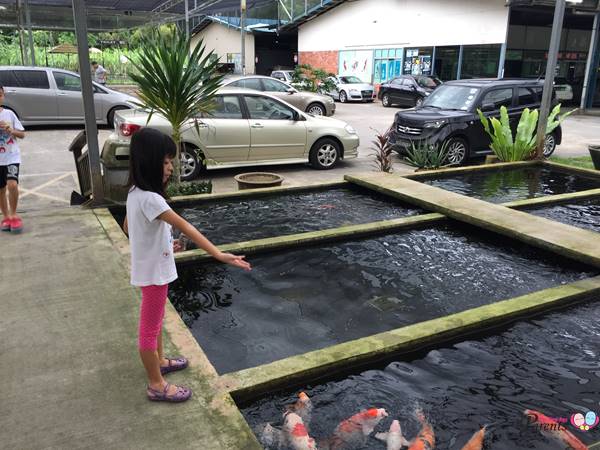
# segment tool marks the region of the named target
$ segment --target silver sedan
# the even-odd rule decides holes
[[[184,181],[193,179],[204,169],[217,169],[221,168],[309,162],[315,169],[331,169],[342,159],[356,158],[358,154],[359,138],[354,129],[345,122],[333,118],[308,114],[269,94],[241,88],[226,88],[218,91],[215,100],[216,107],[211,114],[198,118],[198,127],[190,120],[182,129],[183,144],[181,174]],[[148,113],[142,110],[118,111],[116,115],[116,130],[105,142],[101,158],[108,160],[118,151],[122,158],[127,151],[130,135],[142,127],[147,126],[158,129],[170,135],[172,127],[165,118],[155,114],[147,125]]]

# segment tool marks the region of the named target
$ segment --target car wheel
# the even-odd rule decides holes
[[[325,116],[326,112],[325,108],[321,105],[316,103],[312,103],[306,108],[306,112],[313,115],[318,116]]]
[[[421,107],[421,106],[423,102],[423,98],[420,97],[415,100],[415,105],[413,105],[417,108]]]
[[[198,149],[190,145],[183,145],[181,150],[180,161],[181,161],[180,168],[180,175],[181,181],[191,181],[197,177],[204,167],[203,159]]]
[[[323,170],[330,169],[334,167],[339,160],[341,153],[341,148],[339,143],[332,139],[328,138],[324,138],[317,141],[312,147],[310,153],[309,160],[313,168]]]
[[[390,107],[391,105],[391,103],[389,95],[387,93],[382,96],[382,105],[385,107]]]
[[[463,138],[454,137],[445,141],[444,144],[446,147],[447,156],[446,157],[446,162],[449,164],[458,165],[462,165],[468,160],[469,152],[468,144]]]
[[[115,112],[119,110],[123,110],[130,109],[124,106],[117,106],[112,108],[109,112],[107,116],[107,123],[110,129],[114,128],[114,120]]]
[[[545,141],[544,146],[543,155],[546,159],[552,155],[556,148],[556,138],[553,132],[545,136]]]
[[[345,91],[340,91],[339,96],[339,101],[342,103],[346,103],[347,101],[347,93],[346,95]]]

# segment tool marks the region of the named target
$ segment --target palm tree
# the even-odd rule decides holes
[[[177,184],[180,180],[181,127],[191,119],[195,119],[201,114],[208,114],[213,108],[214,96],[221,83],[223,76],[217,73],[218,59],[212,51],[206,54],[202,39],[190,53],[190,41],[183,32],[161,33],[156,29],[141,38],[141,50],[139,56],[132,63],[134,70],[130,74],[131,79],[137,83],[139,90],[140,106],[150,110],[148,122],[155,112],[161,114],[170,122],[172,129],[172,137],[177,145],[177,153],[174,163],[174,177]],[[199,126],[195,120],[197,131]]]

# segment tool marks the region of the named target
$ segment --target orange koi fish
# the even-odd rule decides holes
[[[465,445],[461,450],[481,450],[483,446],[485,435],[486,426],[485,426],[479,430],[480,431],[475,432],[469,441]]]
[[[588,447],[574,435],[561,423],[552,418],[549,417],[538,411],[526,409],[523,414],[527,415],[529,424],[537,427],[541,433],[557,440],[569,446],[570,449],[575,450],[588,450]]]
[[[384,408],[371,408],[362,411],[339,423],[331,437],[321,444],[322,447],[331,450],[338,450],[350,448],[355,448],[365,444],[368,436],[374,429],[381,420],[389,415]]]
[[[293,450],[318,450],[314,439],[310,437],[301,417],[295,413],[286,413],[283,428],[287,441]]]
[[[419,433],[411,443],[408,450],[432,450],[435,446],[435,437],[434,432],[430,424],[426,420],[424,415],[421,411],[417,411],[416,415],[418,419],[421,423],[422,427]]]
[[[308,430],[312,416],[312,408],[313,408],[311,400],[306,393],[300,392],[298,400],[292,405],[287,405],[287,411],[297,413],[302,419],[304,424]]]

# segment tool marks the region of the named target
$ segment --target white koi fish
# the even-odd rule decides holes
[[[376,433],[375,438],[387,443],[387,450],[400,450],[404,446],[409,446],[410,442],[403,437],[400,424],[398,420],[394,420],[390,426],[388,433]]]

